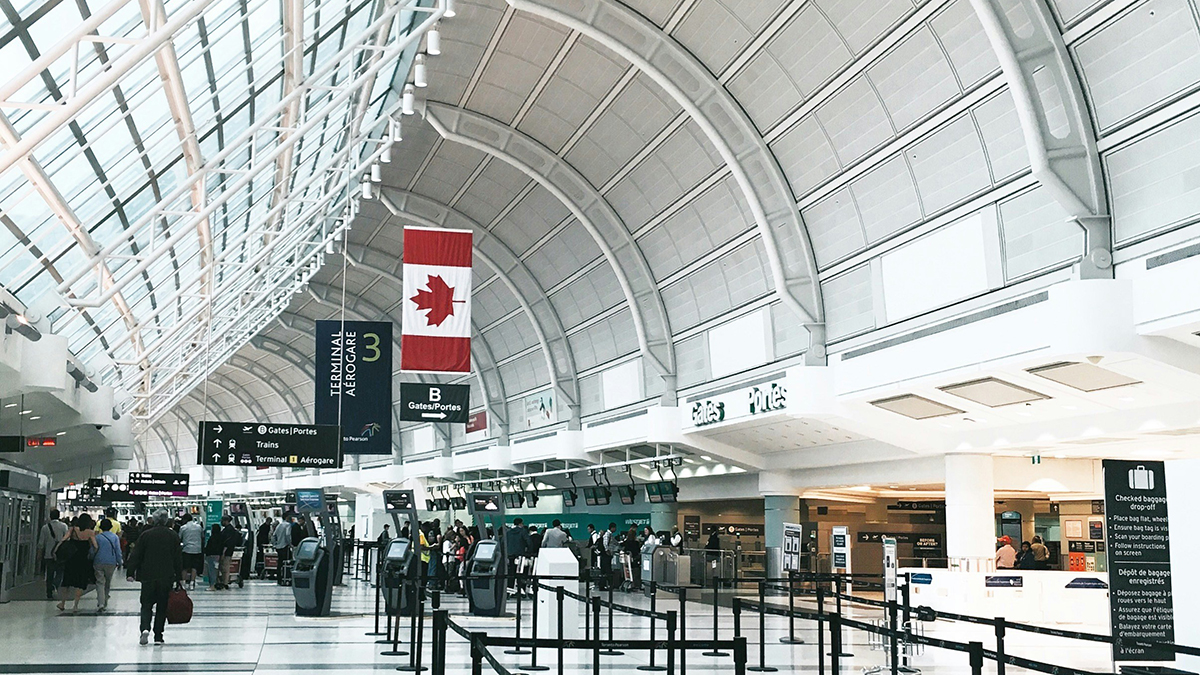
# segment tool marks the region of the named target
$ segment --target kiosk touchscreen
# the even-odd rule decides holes
[[[330,526],[323,491],[319,489],[296,491],[298,512],[312,518],[320,519],[325,538],[308,537],[300,542],[294,554],[295,561],[292,574],[292,584],[296,607],[296,614],[303,616],[328,616],[330,612],[334,577],[334,555],[338,546],[336,528]]]
[[[381,552],[386,606],[388,612],[406,616],[414,616],[418,608],[417,597],[419,579],[422,573],[418,546],[409,538],[400,537],[391,540],[387,549]],[[383,494],[386,512],[392,516],[394,532],[399,533],[405,531],[401,520],[407,520],[408,532],[418,532],[419,522],[412,490],[385,490]]]
[[[468,496],[468,509],[480,531],[485,533],[489,525],[496,534],[496,538],[482,539],[476,543],[469,556],[466,576],[469,605],[472,613],[478,616],[500,616],[504,614],[507,597],[506,583],[507,567],[504,545],[504,507],[500,493],[474,493]]]

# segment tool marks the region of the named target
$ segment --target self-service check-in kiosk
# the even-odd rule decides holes
[[[297,616],[328,616],[330,612],[333,586],[333,567],[336,563],[331,555],[336,544],[330,540],[331,536],[327,529],[324,537],[307,537],[295,549],[292,582]],[[326,518],[325,498],[322,489],[297,490],[297,510],[308,517]]]
[[[386,609],[389,615],[413,616],[417,609],[417,595],[421,572],[419,547],[411,538],[399,537],[390,541],[386,549],[379,552],[382,557],[382,579]],[[412,490],[384,490],[385,511],[391,515],[396,533],[403,532],[402,521],[407,519],[409,532],[418,532],[419,524]]]
[[[658,586],[667,587],[685,586],[690,584],[690,557],[680,555],[677,549],[667,545],[648,543],[641,547],[641,579],[643,591],[648,598],[651,594],[651,589]],[[665,588],[659,593],[670,593]]]
[[[504,543],[504,507],[500,492],[468,494],[468,510],[480,532],[486,532],[489,525],[495,534],[495,538],[478,540],[470,552],[467,562],[466,582],[471,613],[477,616],[500,616],[504,614],[507,597],[506,580],[507,574],[507,560]]]

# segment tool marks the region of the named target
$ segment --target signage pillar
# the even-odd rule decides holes
[[[993,570],[995,552],[994,462],[990,455],[966,454],[950,454],[945,459],[946,529],[946,552],[951,569],[975,572]]]
[[[782,559],[784,544],[784,523],[795,523],[799,521],[799,498],[794,495],[765,495],[764,500],[764,517],[765,545],[767,552],[767,575],[771,578],[780,577],[783,571]]]

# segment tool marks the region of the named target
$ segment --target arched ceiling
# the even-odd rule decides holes
[[[1200,78],[1200,16],[1193,0],[505,0],[456,0],[457,15],[440,22],[441,54],[428,56],[428,86],[418,89],[417,114],[402,116],[402,139],[383,168],[377,199],[361,201],[346,240],[349,261],[332,254],[301,293],[210,379],[209,399],[227,414],[265,415],[280,421],[311,419],[311,321],[338,316],[344,290],[347,315],[399,320],[402,229],[406,223],[471,229],[476,233],[474,396],[486,404],[504,434],[522,396],[553,388],[560,421],[572,427],[601,410],[596,377],[614,364],[637,363],[644,400],[674,401],[679,391],[714,377],[701,347],[706,330],[759,309],[769,322],[770,358],[823,365],[828,349],[908,317],[887,306],[887,254],[964,219],[979,218],[983,248],[996,253],[986,293],[1073,276],[1111,277],[1113,256],[1153,235],[1193,224],[1200,208],[1193,190],[1163,192],[1199,164],[1190,159]],[[412,76],[400,71],[385,99],[392,102]]]

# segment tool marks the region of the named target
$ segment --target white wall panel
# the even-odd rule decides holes
[[[638,74],[567,154],[565,158],[595,186],[601,186],[634,156],[681,111],[674,101],[644,74]]]
[[[907,149],[905,153],[917,182],[926,216],[931,215],[961,199],[990,186],[991,180],[979,135],[970,117],[964,114],[925,139]]]
[[[768,312],[764,308],[714,327],[708,331],[709,362],[713,379],[749,369],[767,362],[771,359],[768,336],[769,326]]]
[[[840,166],[829,138],[815,117],[809,116],[771,143],[770,147],[780,164],[796,197],[802,196],[822,182],[838,173]]]
[[[912,175],[902,156],[896,155],[853,182],[851,187],[863,220],[867,243],[876,243],[920,221],[921,209]]]
[[[649,229],[638,241],[656,279],[663,279],[696,260],[701,258],[752,227],[744,197],[732,177],[727,177],[659,224]]]
[[[1193,115],[1108,154],[1104,158],[1112,205],[1114,237],[1120,243],[1169,226],[1194,221],[1200,210],[1200,116]]]
[[[558,151],[619,79],[627,66],[619,57],[589,38],[583,37],[577,41],[538,97],[536,102],[518,125],[519,129],[548,147]]]
[[[454,206],[460,211],[484,225],[490,224],[507,204],[532,180],[520,170],[501,160],[492,159]],[[443,147],[456,144],[446,143]],[[469,171],[473,171],[475,167],[471,166]]]
[[[638,350],[638,344],[631,316],[628,310],[623,310],[568,336],[568,338],[576,357],[576,365],[579,370],[586,370]]]
[[[923,26],[869,67],[867,74],[883,101],[896,129],[905,129],[956,97],[961,92],[949,62],[929,29]]]
[[[830,19],[855,53],[862,53],[885,32],[913,11],[913,3],[908,0],[819,0],[818,5]]]
[[[863,248],[865,244],[863,225],[849,188],[843,188],[823,200],[803,210],[802,215],[810,237],[818,265],[824,267]]]
[[[839,91],[817,110],[816,115],[824,128],[840,161],[843,166],[857,160],[893,136],[894,131],[880,99],[866,77],[860,76]]]
[[[551,296],[551,301],[560,316],[565,328],[569,329],[588,319],[593,317],[614,306],[625,302],[625,298],[610,268],[606,266],[598,266]]]
[[[997,182],[1030,168],[1029,155],[1012,96],[1005,90],[972,108],[972,114],[983,140],[993,181]]]
[[[635,359],[607,369],[601,372],[601,379],[604,405],[606,409],[617,408],[641,400],[643,396],[641,382],[641,367],[640,360]]]
[[[1012,281],[1032,273],[1081,256],[1084,250],[1084,232],[1076,222],[1068,220],[1068,215],[1048,191],[1040,187],[1000,203],[1001,230],[1004,252],[1006,280]]]
[[[694,121],[689,121],[670,135],[656,151],[646,158],[609,190],[606,196],[629,230],[633,231],[679,198],[684,193],[715,171],[722,164],[719,155]]]
[[[964,89],[968,89],[990,75],[999,72],[1000,67],[994,50],[980,47],[987,44],[986,36],[976,14],[968,0],[958,0],[931,19],[930,24],[939,41],[946,52],[957,75],[960,86]]]
[[[989,289],[988,268],[988,247],[983,219],[979,214],[975,214],[883,255],[881,267],[887,322],[893,323],[983,292]]]
[[[601,252],[594,239],[577,220],[572,219],[570,223],[525,259],[527,265],[543,289],[552,288],[601,256]]]
[[[834,340],[876,328],[871,270],[870,265],[862,265],[834,278],[821,281],[826,315],[827,334],[828,340]]]
[[[746,44],[758,33],[769,19],[776,13],[781,0],[699,0],[672,34],[714,73],[720,73],[740,50]]]

